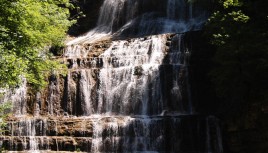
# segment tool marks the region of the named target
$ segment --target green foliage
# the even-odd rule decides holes
[[[242,5],[241,1],[237,0],[223,0],[225,1],[220,1],[223,5],[224,8],[227,8],[235,6],[238,7],[236,6],[241,6]]]
[[[50,74],[55,71],[56,68],[64,68],[64,66],[59,64],[60,63],[51,60],[51,56],[48,51],[50,46],[61,45],[65,37],[67,29],[75,22],[69,20],[69,8],[73,6],[66,0],[0,0],[1,5],[0,8],[0,87],[8,88],[17,86],[20,82],[21,76],[26,77],[28,82],[36,87],[41,87],[45,85],[44,79]]]
[[[266,85],[268,84],[267,77],[268,79],[268,30],[267,9],[263,8],[267,2],[263,0],[256,1],[250,0],[251,1],[245,0],[225,0],[219,2],[218,10],[213,13],[205,29],[206,33],[211,39],[211,43],[217,47],[214,58],[215,66],[210,75],[214,83],[219,96],[221,97],[228,106],[228,109],[236,109],[243,106],[246,107],[254,103],[264,103],[268,101],[268,89]]]
[[[11,110],[12,106],[13,105],[9,102],[5,102],[7,103],[0,104],[0,133],[3,132],[6,125],[6,119],[8,116]]]

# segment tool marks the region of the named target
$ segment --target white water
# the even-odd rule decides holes
[[[26,114],[26,110],[27,90],[27,82],[25,78],[22,78],[22,82],[20,86],[17,88],[13,90],[1,90],[0,88],[0,94],[4,94],[3,97],[0,97],[0,104],[4,102],[12,102],[13,109],[13,113],[16,115],[22,115]]]
[[[162,118],[148,118],[146,117],[142,118],[120,117],[109,117],[107,118],[100,118],[94,122],[94,132],[92,143],[91,152],[121,152],[128,153],[126,152],[145,153],[159,153],[153,150],[159,150],[160,148],[165,149],[164,141],[165,143],[164,137],[166,137],[167,132],[165,129],[163,132],[164,126]],[[178,119],[174,119],[169,123],[173,123],[177,127],[180,121]],[[170,137],[171,140],[176,139],[176,135]],[[105,135],[102,134],[105,133]]]
[[[101,56],[104,60],[104,66],[100,73],[100,84],[98,113],[106,112],[104,113],[113,113],[120,112],[120,114],[127,114],[129,113],[127,109],[132,109],[136,105],[142,105],[141,112],[138,112],[142,114],[147,114],[148,101],[149,93],[147,92],[149,89],[148,85],[150,82],[154,82],[154,87],[158,84],[157,80],[159,76],[159,66],[164,57],[163,53],[165,44],[165,39],[161,36],[154,36],[147,40],[142,42],[138,39],[135,39],[129,43],[128,41],[122,41],[114,42],[110,48],[103,54]],[[160,96],[160,88],[153,91],[159,92],[155,94],[157,99],[157,96]],[[114,102],[117,102],[117,104],[120,109],[120,111],[113,108],[115,106]],[[137,68],[140,68],[142,72],[136,75]],[[137,104],[138,100],[141,103]],[[131,93],[133,90],[135,94]]]
[[[75,45],[78,44],[93,43],[111,36],[115,33],[117,35],[123,34],[126,29],[128,34],[141,36],[153,34],[170,33],[181,33],[186,32],[192,30],[200,30],[202,26],[207,19],[205,11],[194,14],[194,9],[193,4],[189,3],[185,0],[167,0],[166,7],[166,16],[158,16],[156,11],[149,13],[146,11],[142,12],[140,9],[143,7],[143,3],[138,0],[105,0],[101,8],[96,28],[92,29],[86,34],[71,41],[67,43],[67,46]],[[131,29],[135,29],[136,27],[137,31],[132,34]]]
[[[113,30],[113,27],[115,23],[119,16],[122,12],[121,12],[124,7],[126,0],[105,0],[101,8],[100,7],[100,12],[96,28],[93,29],[83,36],[77,38],[67,43],[67,46],[78,44],[89,43],[87,42],[93,43],[111,35]]]
[[[49,144],[55,142],[56,146],[54,150],[66,149],[58,139],[60,137],[61,123],[56,120],[62,118],[61,110],[63,112],[66,120],[83,119],[83,124],[79,125],[84,137],[87,129],[87,122],[92,122],[92,143],[90,135],[86,140],[91,149],[86,151],[94,153],[107,152],[157,153],[164,151],[171,153],[176,153],[180,147],[181,142],[185,141],[193,144],[187,139],[193,136],[181,136],[188,125],[182,126],[182,122],[179,116],[183,114],[191,116],[193,109],[189,91],[185,101],[183,91],[190,88],[187,81],[188,73],[188,51],[183,43],[183,35],[176,35],[172,39],[165,35],[143,36],[146,35],[164,33],[180,33],[199,29],[204,22],[204,15],[195,15],[193,6],[188,4],[183,0],[167,0],[167,7],[166,14],[159,16],[157,12],[143,12],[139,14],[142,1],[134,0],[104,0],[96,27],[85,35],[68,42],[65,51],[64,57],[72,62],[65,81],[64,89],[60,89],[60,83],[57,79],[49,83],[48,96],[43,103],[47,105],[47,115],[55,117],[48,125],[48,118],[42,118],[41,104],[36,104],[34,116],[23,119],[16,123],[11,123],[10,129],[11,133],[10,148],[14,150],[18,149],[15,139],[22,138],[23,149],[33,153],[51,149]],[[110,47],[102,54],[98,58],[88,59],[92,68],[81,67],[78,61],[87,57],[92,47],[85,44],[111,38],[115,34],[120,34],[136,26],[138,30],[132,34],[143,38],[113,41]],[[211,132],[214,122],[207,118],[206,128],[207,136],[205,144],[207,148],[207,153],[213,153],[213,146],[219,149],[216,153],[222,153],[220,130],[219,125],[215,123],[216,127],[217,144],[211,144]],[[23,87],[18,89],[12,99],[18,109],[16,113],[17,117],[26,117],[26,82]],[[53,138],[46,135],[49,130],[56,132]],[[42,95],[37,95],[36,103],[42,100]],[[75,137],[71,138],[76,146]],[[170,40],[173,45],[167,46]],[[69,125],[65,125],[66,131]],[[66,137],[66,141],[71,137]]]
[[[105,0],[100,10],[100,13],[97,25],[98,28],[102,28],[102,32],[103,31],[107,33],[111,33],[113,31],[113,27],[116,21],[117,19],[118,21],[119,16],[123,9],[126,2],[126,0]]]
[[[193,5],[190,1],[188,4],[184,1],[186,0],[168,0],[167,7],[167,19],[165,22],[164,28],[163,29],[163,33],[169,33],[167,32],[174,33],[183,33],[183,32],[199,30],[203,27],[202,26],[206,20],[207,19],[206,14],[205,12],[197,12],[200,14],[195,14],[193,13],[194,9]]]
[[[92,89],[94,84],[91,84],[95,81],[94,80],[90,74],[89,75],[90,71],[85,70],[81,70],[81,76],[80,83],[81,87],[80,88],[82,89],[82,93],[80,94],[83,94],[84,100],[83,98],[84,103],[82,108],[85,115],[88,115],[93,114],[93,108],[90,97],[91,97],[91,90],[94,90]]]
[[[122,145],[123,140],[123,146],[131,146],[131,148],[120,148],[126,152],[130,151],[137,152],[153,152],[160,149],[159,146],[166,138],[158,131],[164,128],[163,125],[157,125],[163,119],[159,118],[151,119],[151,115],[158,116],[166,109],[169,114],[187,113],[188,110],[183,108],[181,97],[181,88],[179,83],[181,79],[179,71],[184,64],[184,50],[182,43],[181,35],[175,36],[173,42],[174,46],[170,46],[171,50],[167,52],[166,44],[168,40],[166,35],[157,35],[144,38],[139,38],[127,40],[114,41],[111,46],[100,57],[104,65],[99,69],[98,78],[98,83],[94,77],[95,74],[94,69],[82,69],[77,65],[68,71],[67,82],[68,92],[66,99],[71,99],[61,107],[66,107],[69,111],[65,113],[69,116],[78,114],[87,117],[96,116],[97,120],[93,120],[94,122],[93,127],[92,152],[100,152],[105,147],[111,146],[115,149]],[[35,116],[34,118],[20,122],[26,125],[26,129],[18,126],[28,132],[26,134],[22,130],[19,136],[24,136],[24,147],[26,150],[29,143],[29,149],[37,151],[46,148],[48,140],[44,132],[37,137]],[[59,90],[59,85],[57,81],[49,83],[47,102],[47,110],[49,115],[57,116],[57,104],[60,99]],[[172,66],[173,72],[167,72],[173,75],[172,79],[171,102],[167,103],[165,99],[168,95],[163,96],[163,93],[170,93],[162,90],[161,84],[163,84],[163,80],[161,80],[161,71],[165,70],[163,60],[168,55],[168,61],[166,66]],[[122,116],[122,118],[112,117],[107,122],[106,117],[115,115]],[[57,138],[55,141],[57,151],[61,146]],[[130,118],[129,115],[137,115],[143,118]],[[55,131],[57,136],[58,131],[57,122],[55,121]],[[133,139],[128,136],[133,129],[134,133]],[[75,59],[81,55],[69,54],[73,58]],[[120,128],[125,129],[124,133],[120,135]],[[156,136],[155,140],[151,138],[152,134]],[[107,141],[108,145],[103,144],[103,141]],[[94,100],[94,92],[97,96]],[[154,126],[158,127],[151,131]],[[81,110],[76,109],[81,106]],[[12,131],[17,130],[12,127]],[[12,135],[17,136],[14,132]],[[28,136],[29,142],[26,141]],[[169,108],[175,106],[177,108]],[[45,122],[43,126],[47,126]]]

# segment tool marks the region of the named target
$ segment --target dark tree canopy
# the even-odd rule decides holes
[[[268,5],[266,0],[222,0],[218,2],[217,9],[211,16],[205,29],[206,34],[211,38],[211,43],[215,45],[216,47],[214,59],[215,65],[210,75],[215,85],[218,94],[224,102],[228,110],[232,112],[240,112],[238,111],[233,111],[239,108],[247,107],[253,103],[257,103],[261,104],[268,101],[268,88],[267,90],[268,78],[268,10],[266,6]]]

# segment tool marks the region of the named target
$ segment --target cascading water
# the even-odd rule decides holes
[[[5,102],[12,102],[13,107],[15,111],[14,112],[15,115],[22,115],[26,114],[26,103],[27,87],[26,85],[27,83],[25,78],[22,78],[22,85],[18,88],[15,90],[1,90],[0,88],[0,95],[3,94],[5,94],[4,95],[0,97],[0,103]]]
[[[59,77],[53,76],[49,77],[50,82],[47,89],[41,93],[27,95],[25,90],[18,89],[18,94],[23,94],[22,99],[14,100],[14,106],[22,111],[11,118],[8,131],[0,138],[2,147],[8,150],[31,150],[28,152],[38,152],[42,150],[67,151],[73,151],[78,150],[95,153],[212,153],[222,153],[220,130],[218,120],[213,117],[205,117],[194,115],[194,110],[191,99],[190,88],[188,80],[188,67],[189,49],[184,39],[184,34],[165,34],[169,33],[181,33],[193,30],[198,30],[205,21],[205,12],[183,0],[104,0],[100,13],[97,27],[84,36],[74,39],[68,43],[62,59],[69,67],[67,77]],[[132,38],[122,39],[126,37]]]
[[[86,43],[92,43],[104,38],[112,35],[121,37],[126,36],[139,36],[141,37],[147,35],[169,33],[181,33],[189,31],[200,30],[207,18],[207,13],[203,9],[196,7],[191,3],[187,2],[187,0],[167,0],[163,1],[159,0],[148,0],[144,1],[140,0],[104,0],[103,4],[100,10],[100,14],[96,28],[93,29],[83,36],[75,39],[67,43],[67,45],[81,44]],[[162,8],[158,6],[166,6]],[[192,10],[195,9],[195,12]]]
[[[148,105],[150,96],[153,98],[160,98],[154,101],[161,103],[160,96],[161,98],[161,88],[156,88],[160,83],[159,76],[159,66],[164,57],[163,50],[165,50],[165,41],[161,38],[153,37],[143,42],[136,38],[133,42],[123,41],[119,41],[115,43],[103,54],[100,56],[104,59],[103,62],[103,67],[100,71],[99,77],[100,79],[100,85],[98,113],[102,113],[103,112],[107,113],[124,114],[148,114]],[[159,108],[158,111],[153,113],[156,114],[163,108]],[[152,95],[148,95],[150,90],[152,90]],[[154,87],[155,89],[149,89]],[[148,86],[151,85],[152,87]]]

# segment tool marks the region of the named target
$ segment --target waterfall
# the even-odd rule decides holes
[[[148,114],[149,91],[150,90],[149,84],[152,84],[153,87],[159,84],[159,66],[164,56],[163,52],[164,48],[165,40],[160,37],[152,37],[142,43],[139,39],[133,39],[135,40],[130,42],[126,41],[120,41],[115,43],[106,51],[101,55],[104,65],[100,72],[100,76],[99,107],[98,105],[99,110],[96,112],[102,113],[103,110],[106,113],[127,114],[132,113],[137,114]],[[161,88],[154,90],[154,98],[161,97]],[[136,107],[143,107],[136,111],[131,109]],[[116,106],[114,103],[117,102]]]
[[[168,0],[167,9],[167,18],[169,19],[173,19],[173,20],[177,18],[177,19],[181,20],[185,19],[185,11],[187,8],[187,6],[184,0]]]
[[[212,116],[206,117],[195,113],[191,95],[189,76],[189,60],[191,49],[183,33],[194,30],[199,30],[206,19],[206,12],[184,0],[104,0],[100,10],[97,26],[86,34],[67,43],[63,56],[59,58],[68,66],[67,76],[53,76],[49,77],[48,87],[41,92],[35,93],[27,89],[26,82],[12,94],[8,96],[13,102],[17,112],[10,120],[7,131],[0,138],[0,145],[7,150],[36,152],[49,151],[79,151],[95,153],[185,153],[191,152],[206,153],[223,153],[219,120]]]
[[[185,32],[190,31],[200,30],[202,26],[205,22],[207,18],[207,13],[203,10],[200,11],[197,7],[195,11],[198,13],[193,13],[195,8],[192,3],[187,2],[187,0],[165,0],[168,2],[161,3],[157,1],[149,0],[145,1],[137,0],[104,0],[103,4],[101,8],[96,28],[93,29],[83,36],[77,38],[67,43],[68,46],[76,44],[88,43],[92,43],[106,38],[110,36],[142,36],[155,34],[172,33],[181,33]],[[148,12],[147,4],[153,4],[155,3],[159,3],[159,5],[165,5],[166,9],[164,12],[159,10],[156,8],[152,8],[152,11]]]
[[[1,90],[0,88],[0,95],[3,94],[5,95],[1,96],[0,97],[0,104],[4,102],[12,102],[14,112],[12,112],[16,115],[24,115],[26,112],[27,90],[27,83],[26,79],[22,77],[22,82],[21,86],[16,88],[17,89],[11,90]]]
[[[98,20],[97,27],[104,27],[104,31],[109,32],[107,33],[112,32],[112,27],[115,23],[118,18],[119,14],[123,7],[121,6],[124,4],[124,0],[105,0],[100,10],[100,15]]]

